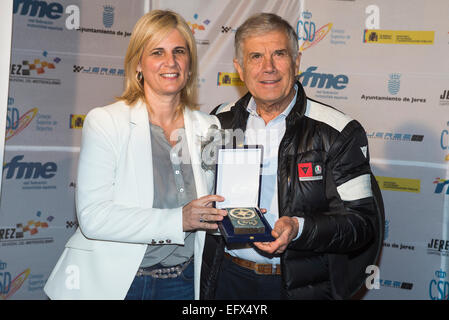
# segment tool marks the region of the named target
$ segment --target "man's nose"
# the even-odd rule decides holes
[[[269,73],[270,73],[274,72],[276,68],[275,67],[273,59],[271,56],[267,56],[269,57],[264,57],[263,62],[263,71]]]

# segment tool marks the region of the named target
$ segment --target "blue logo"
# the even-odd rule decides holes
[[[104,5],[103,18],[103,25],[107,28],[111,28],[114,22],[114,12],[115,8],[112,6],[106,5],[105,7]]]
[[[390,280],[380,279],[380,285],[385,287],[389,287],[399,289],[412,290],[413,286],[413,283],[403,282],[394,280]]]
[[[53,162],[39,163],[41,162],[21,162],[25,155],[16,155],[10,162],[5,164],[2,171],[6,172],[6,179],[10,179],[14,177],[17,179],[37,179],[41,178],[45,179],[49,179],[55,176],[57,169],[57,164]]]
[[[7,263],[0,260],[0,295],[5,295],[10,291],[11,285],[11,273],[7,271],[6,272]]]
[[[443,129],[441,132],[440,141],[440,145],[443,150],[448,150],[449,148],[449,132],[447,129]],[[447,122],[447,126],[449,127],[449,122]]]
[[[302,13],[302,17],[303,19],[298,20],[296,30],[298,36],[298,40],[302,40],[306,41],[313,42],[315,38],[316,26],[314,22],[310,20],[312,17],[312,13],[308,11],[306,11]]]
[[[23,16],[37,17],[41,18],[45,17],[53,20],[61,18],[64,11],[63,7],[60,3],[56,2],[47,3],[46,1],[39,0],[14,0],[13,7],[13,13],[16,14],[18,13]],[[20,7],[20,12],[18,11]]]
[[[389,230],[390,220],[388,219],[385,220],[384,235],[384,240],[387,240],[389,236]]]
[[[19,125],[19,111],[17,108],[13,107],[8,107],[7,110],[7,117],[6,130],[16,130]]]
[[[441,270],[436,270],[434,274],[436,279],[432,279],[429,284],[429,296],[431,300],[449,300],[449,283],[446,279],[447,273],[444,271],[440,269]]]
[[[444,189],[445,186],[449,185],[449,178],[448,180],[442,179],[438,177],[437,177],[433,183],[437,185],[436,186],[434,193],[439,194],[443,193]],[[447,188],[446,189],[446,194],[449,195],[449,187]]]
[[[400,80],[401,74],[395,73],[389,75],[388,88],[388,92],[393,95],[395,95],[399,92],[400,88]]]
[[[313,72],[319,67],[313,66],[308,67],[306,71],[301,73],[298,78],[302,83],[304,87],[308,86],[312,88],[316,87],[321,88],[325,87],[327,89],[332,88],[336,90],[341,90],[347,87],[349,80],[348,76],[342,74],[340,75],[327,74],[323,73],[319,73]]]
[[[372,131],[374,132],[367,132],[367,138],[374,139],[379,139],[395,141],[399,141],[422,142],[424,137],[424,135],[418,135],[410,133],[399,133]]]

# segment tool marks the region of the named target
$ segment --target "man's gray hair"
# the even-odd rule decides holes
[[[239,64],[243,66],[243,48],[242,48],[244,40],[249,37],[261,35],[273,31],[278,31],[285,32],[289,40],[289,55],[290,53],[294,62],[298,54],[299,47],[298,44],[298,35],[290,24],[279,16],[271,13],[258,13],[247,19],[237,30],[235,36],[234,49],[235,47],[235,57],[239,63]]]

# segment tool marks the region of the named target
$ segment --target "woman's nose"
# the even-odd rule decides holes
[[[176,63],[176,59],[174,54],[168,54],[166,55],[166,59],[165,63],[169,66],[174,66]]]

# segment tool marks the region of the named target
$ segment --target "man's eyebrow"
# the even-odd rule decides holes
[[[284,53],[284,52],[288,53],[288,49],[284,48],[285,49],[278,49],[273,51],[279,53]]]

